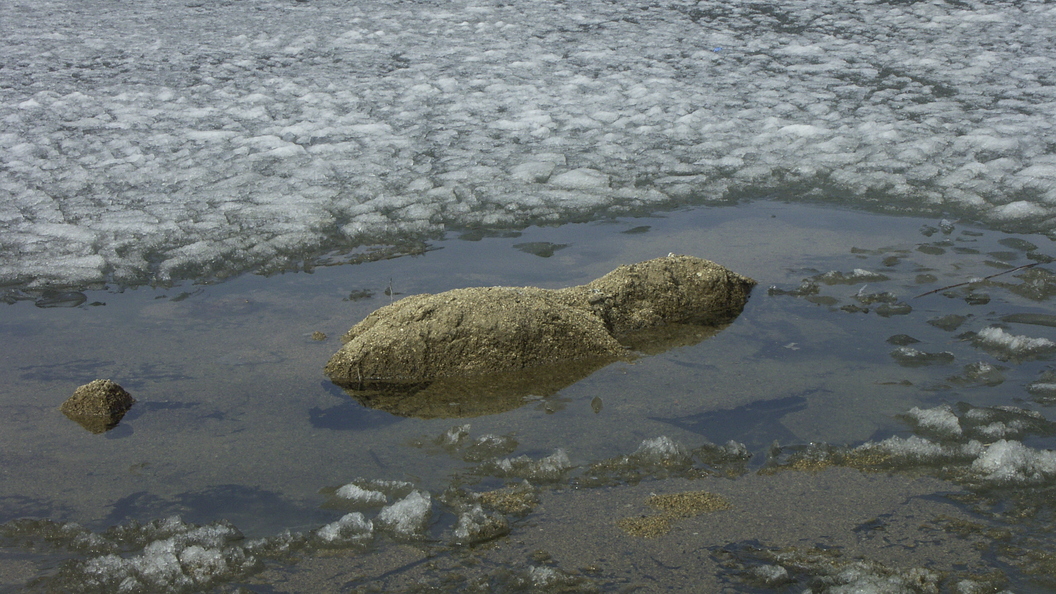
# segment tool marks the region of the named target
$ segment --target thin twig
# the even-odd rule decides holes
[[[950,289],[980,282],[988,280],[998,276],[1033,267],[1041,263],[1039,262],[1034,262],[1034,263],[1023,265],[987,276],[980,279],[975,279],[968,281],[943,287],[923,293],[914,297],[914,299]]]

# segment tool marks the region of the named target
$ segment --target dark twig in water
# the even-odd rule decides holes
[[[914,299],[950,289],[984,281],[1006,274],[1033,267],[1041,263],[1039,262],[1034,262],[1034,263],[1023,265],[987,276],[980,279],[975,279],[960,283],[946,286],[930,291],[921,294],[914,297]]]

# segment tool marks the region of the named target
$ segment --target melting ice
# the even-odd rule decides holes
[[[0,122],[0,283],[26,286],[156,282],[290,268],[356,247],[438,234],[451,227],[506,226],[733,198],[773,191],[919,211],[943,211],[1050,232],[1056,203],[1055,61],[1056,7],[1047,3],[937,2],[903,3],[677,1],[661,4],[588,0],[558,3],[423,2],[403,3],[262,0],[207,4],[168,0],[119,6],[97,1],[11,0],[0,23]]]

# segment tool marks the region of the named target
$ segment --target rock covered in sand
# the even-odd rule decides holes
[[[129,393],[116,383],[108,379],[99,379],[78,387],[71,396],[60,407],[61,412],[93,433],[102,433],[116,426],[135,402]]]
[[[611,362],[632,357],[628,347],[644,350],[634,335],[667,325],[714,326],[731,322],[743,309],[754,281],[707,260],[688,256],[670,256],[621,267],[586,285],[556,290],[527,287],[491,287],[458,289],[442,293],[411,296],[374,311],[342,337],[344,344],[328,361],[324,372],[336,383],[349,390],[421,390],[439,380],[449,387],[459,385],[460,398],[465,397],[465,386],[482,380],[496,398],[508,391],[496,387],[505,382],[492,379],[501,375],[510,378],[512,400],[525,392],[543,396]],[[538,370],[546,389],[532,389],[532,375]],[[549,371],[561,369],[557,377]]]

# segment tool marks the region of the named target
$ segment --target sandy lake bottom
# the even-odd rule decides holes
[[[881,215],[776,201],[757,201],[736,206],[702,207],[646,217],[526,229],[517,233],[460,232],[422,246],[421,253],[267,277],[247,276],[213,284],[91,292],[20,299],[0,309],[0,378],[0,591],[204,591],[297,592],[676,591],[1044,592],[1056,587],[1053,521],[1056,354],[1055,245],[1045,236],[1011,235],[952,221]],[[621,265],[671,253],[706,257],[759,281],[743,314],[721,332],[692,344],[607,367],[558,393],[499,414],[467,418],[406,419],[364,407],[327,381],[321,370],[343,333],[371,311],[403,295],[489,285],[561,287],[585,283]],[[57,409],[79,384],[110,377],[138,401],[117,427],[97,436],[65,418]]]

